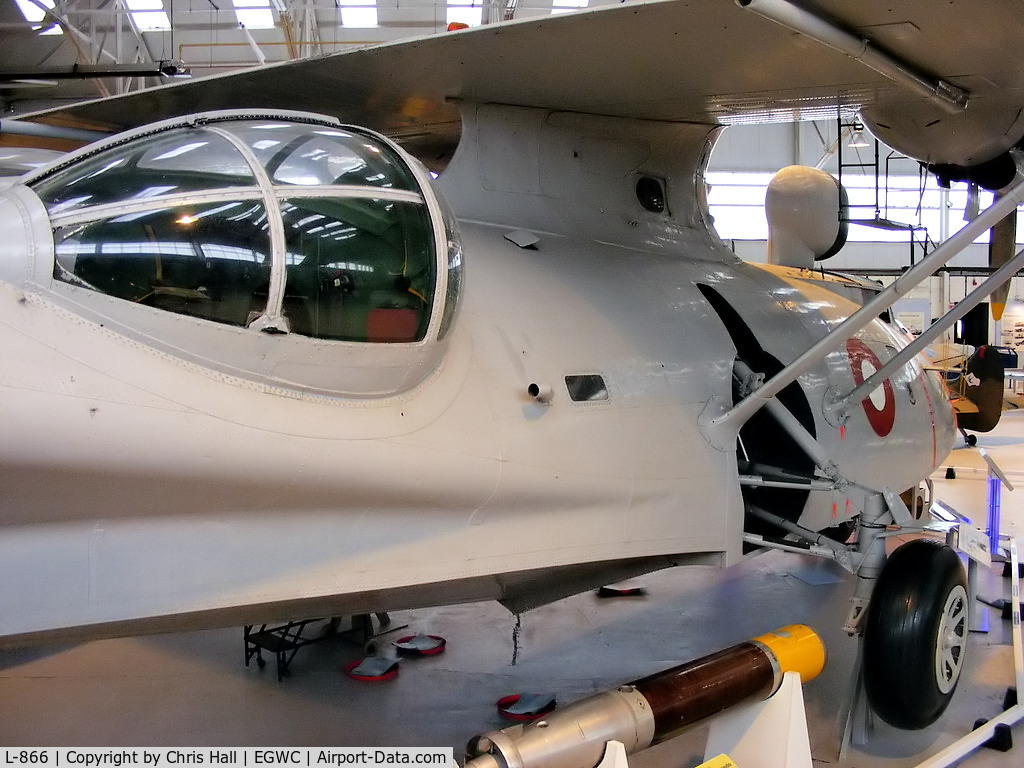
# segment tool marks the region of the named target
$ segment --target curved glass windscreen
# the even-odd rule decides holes
[[[443,303],[437,292],[439,257],[430,210],[413,171],[400,155],[379,139],[324,122],[269,119],[212,119],[122,140],[29,182],[48,209],[55,233],[55,280],[131,302],[228,325],[352,342],[412,342],[424,339],[435,307]]]
[[[320,338],[378,342],[411,342],[424,336],[432,302],[435,278],[433,243],[430,220],[424,206],[407,202],[361,198],[287,198],[281,202],[287,246],[287,283],[283,308],[291,331]]]
[[[32,187],[52,216],[98,205],[136,203],[149,199],[236,186],[251,187],[257,183],[245,157],[224,137],[201,127],[145,137],[100,152],[44,178]]]
[[[249,144],[273,181],[279,184],[306,185],[343,185],[366,186],[413,191],[418,190],[418,184],[408,168],[389,150],[379,142],[369,137],[357,135],[347,130],[270,122],[261,124],[251,124],[239,132],[240,137]]]
[[[244,326],[263,313],[268,302],[271,256],[266,213],[261,201],[244,201],[163,207],[55,229],[55,279],[132,302],[231,325]]]

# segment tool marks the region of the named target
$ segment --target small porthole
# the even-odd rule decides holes
[[[584,375],[569,375],[565,377],[566,386],[571,400],[578,402],[586,402],[605,401],[609,399],[608,389],[601,375],[597,374],[588,374]]]
[[[662,182],[657,179],[648,176],[644,176],[639,178],[636,184],[636,196],[641,206],[646,210],[653,213],[664,213],[666,209],[666,200],[664,188]]]

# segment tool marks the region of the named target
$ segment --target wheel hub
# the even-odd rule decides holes
[[[967,609],[968,601],[966,590],[958,584],[947,596],[943,610],[937,638],[935,663],[936,683],[940,691],[944,694],[951,692],[955,686],[963,666],[965,649],[967,638]]]

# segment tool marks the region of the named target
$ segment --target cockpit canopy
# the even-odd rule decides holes
[[[80,151],[22,180],[44,205],[54,237],[49,288],[90,314],[104,316],[130,334],[245,375],[319,393],[382,397],[412,387],[435,367],[455,313],[462,257],[454,222],[422,167],[384,137],[322,117],[298,113],[230,112],[180,118],[128,133]]]

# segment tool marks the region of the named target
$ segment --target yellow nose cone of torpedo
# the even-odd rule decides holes
[[[777,661],[780,669],[780,674],[791,671],[799,673],[803,684],[814,679],[823,670],[826,658],[826,650],[823,642],[813,629],[805,625],[790,625],[755,638],[755,642],[760,643],[772,653]]]

